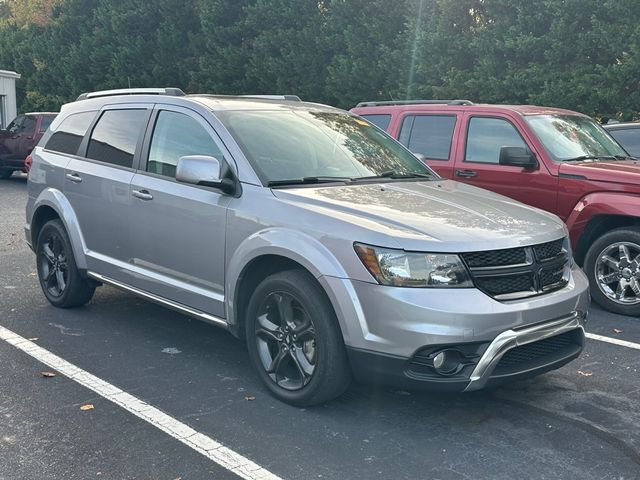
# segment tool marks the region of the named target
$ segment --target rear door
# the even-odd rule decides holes
[[[455,143],[452,138],[458,138],[454,135],[458,123],[456,113],[415,113],[409,112],[402,115],[398,139],[405,146],[414,153],[423,156],[427,164],[443,177],[452,178],[455,153]]]
[[[130,104],[102,108],[79,149],[79,155],[72,157],[65,170],[65,194],[76,214],[87,252],[88,269],[117,280],[124,280],[129,277],[126,269],[132,255],[130,229],[130,205],[129,185],[133,177],[138,159],[144,133],[151,111],[151,105]]]
[[[142,162],[131,183],[129,194],[131,227],[134,249],[130,261],[133,274],[130,283],[141,289],[224,319],[224,263],[226,212],[231,198],[214,189],[181,183],[175,180],[176,167],[179,157],[190,155],[204,155],[217,157],[222,164],[230,164],[230,156],[213,129],[203,117],[190,109],[174,106],[158,106],[154,112],[145,142]]]
[[[530,205],[555,213],[557,200],[557,177],[552,176],[540,158],[536,169],[529,170],[513,166],[499,165],[500,149],[505,146],[529,148],[535,155],[535,151],[510,118],[499,116],[490,116],[467,113],[464,116],[464,127],[461,133],[465,138],[464,148],[456,155],[454,174],[454,179],[466,183],[490,190]]]

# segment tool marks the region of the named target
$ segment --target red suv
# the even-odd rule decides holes
[[[370,102],[359,103],[352,111],[385,130],[423,159],[442,176],[490,190],[556,214],[566,222],[570,232],[575,259],[584,269],[590,281],[592,296],[599,304],[611,311],[627,315],[640,315],[640,163],[634,159],[597,123],[589,117],[572,111],[532,106],[480,105],[464,100],[446,101]]]
[[[54,119],[57,114],[48,112],[34,112],[20,115],[13,120],[8,126],[6,130],[0,130],[0,179],[5,179],[10,177],[14,171],[26,171],[25,160]]]

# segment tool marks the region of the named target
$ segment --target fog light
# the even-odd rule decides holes
[[[446,355],[444,351],[439,353],[433,358],[433,365],[436,370],[440,370],[444,364],[445,363]]]
[[[459,351],[451,349],[440,351],[432,359],[434,369],[441,375],[452,375],[458,373],[463,367],[463,363],[464,357]]]

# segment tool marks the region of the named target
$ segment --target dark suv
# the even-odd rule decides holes
[[[19,115],[8,126],[6,130],[0,130],[0,179],[6,179],[10,177],[14,171],[26,171],[25,164],[25,160],[58,113],[46,112],[33,112]]]
[[[591,117],[572,111],[540,106],[475,104],[466,100],[425,100],[401,102],[364,102],[351,110],[386,131],[419,156],[443,177],[487,189],[558,215],[568,225],[577,263],[583,267],[590,281],[593,298],[601,305],[611,311],[634,316],[640,315],[640,163],[628,153]]]

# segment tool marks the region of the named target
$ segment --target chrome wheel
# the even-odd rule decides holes
[[[260,362],[268,375],[277,385],[287,390],[300,390],[308,384],[315,372],[317,355],[316,348],[315,328],[310,316],[299,300],[289,293],[281,292],[272,292],[264,299],[256,317],[255,328],[255,339]]]
[[[640,245],[630,242],[617,242],[606,247],[598,256],[595,266],[595,276],[600,291],[610,300],[622,305],[633,305],[640,304]]]
[[[38,265],[40,278],[44,287],[51,296],[55,297],[61,297],[64,293],[67,287],[69,274],[66,254],[62,240],[57,234],[52,233],[43,243],[40,249],[38,257]]]

